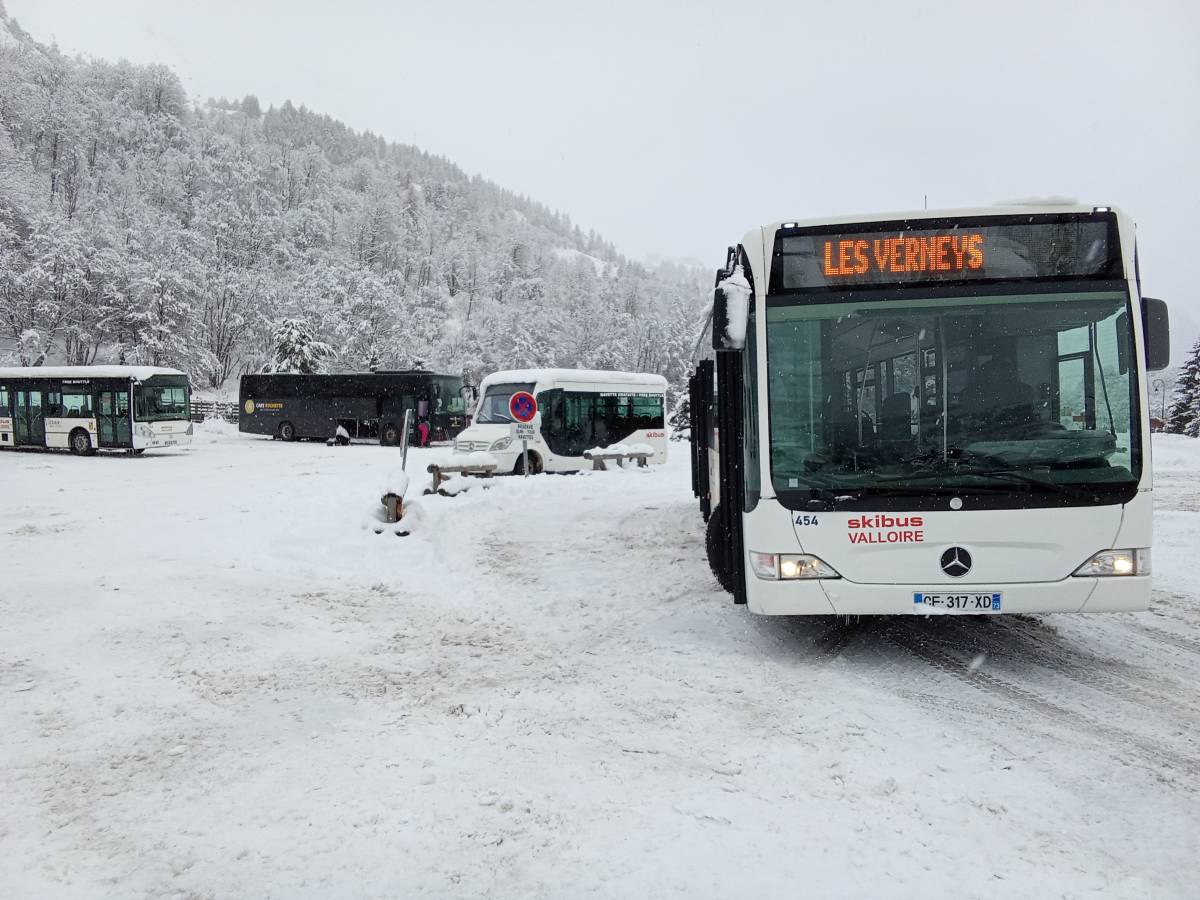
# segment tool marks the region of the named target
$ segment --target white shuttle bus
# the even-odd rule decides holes
[[[1133,222],[1114,208],[1066,205],[1012,207],[774,223],[747,233],[718,273],[713,312],[714,359],[701,363],[691,382],[693,485],[708,523],[707,544],[712,571],[734,598],[759,614],[991,614],[1146,610],[1151,596],[1150,559],[1152,511],[1147,372],[1168,365],[1168,321],[1165,303],[1141,296]]]
[[[0,367],[0,448],[33,447],[67,449],[78,455],[91,455],[98,449],[119,449],[141,454],[145,449],[172,447],[190,443],[194,429],[189,419],[190,391],[186,374],[174,369],[138,366]]]
[[[470,426],[459,434],[454,444],[457,452],[486,451],[498,460],[498,471],[520,473],[524,470],[520,441],[513,439],[509,400],[518,390],[533,393],[539,406],[533,423],[537,429],[537,439],[529,443],[530,472],[568,472],[592,468],[582,454],[590,449],[618,444],[646,444],[655,451],[650,463],[665,463],[667,452],[665,413],[666,380],[661,376],[642,373],[563,369],[536,369],[497,372],[486,377],[480,385],[478,406]]]

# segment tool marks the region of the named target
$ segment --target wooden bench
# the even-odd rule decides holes
[[[423,492],[426,495],[442,492],[441,485],[453,474],[486,478],[494,476],[496,464],[439,464],[435,463],[427,465],[427,470],[432,476],[432,485]]]
[[[583,457],[592,462],[594,471],[603,471],[607,470],[606,462],[615,461],[619,467],[623,468],[626,460],[636,460],[638,467],[648,467],[648,458],[654,454],[642,451],[628,452],[621,452],[605,451],[598,453],[591,451],[585,451]]]

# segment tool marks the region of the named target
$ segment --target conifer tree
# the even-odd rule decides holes
[[[1167,416],[1166,432],[1176,434],[1185,434],[1192,437],[1200,437],[1200,339],[1197,339],[1189,357],[1182,367],[1174,388],[1173,397]]]

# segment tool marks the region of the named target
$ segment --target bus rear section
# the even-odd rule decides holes
[[[190,421],[190,391],[186,374],[176,370],[126,366],[0,368],[0,447],[37,447],[68,450],[84,456],[98,449],[118,449],[140,452],[189,444],[194,430]]]
[[[885,221],[779,223],[748,234],[719,274],[714,315],[715,363],[696,372],[694,394],[711,386],[716,398],[713,427],[693,430],[693,484],[699,496],[705,486],[697,470],[708,462],[709,562],[738,601],[763,614],[976,614],[1145,610],[1150,601],[1151,490],[1148,415],[1144,402],[1147,371],[1166,366],[1167,326],[1162,302],[1140,297],[1130,222],[1111,208],[1034,208],[1017,212],[922,213]],[[745,309],[744,341],[731,340],[730,314]]]
[[[486,451],[496,458],[499,472],[521,472],[524,465],[520,441],[514,439],[509,400],[518,391],[533,393],[539,408],[533,421],[537,436],[529,445],[531,472],[572,472],[591,468],[591,464],[583,455],[587,450],[619,447],[648,449],[650,464],[666,462],[667,446],[665,415],[666,380],[659,375],[601,370],[533,369],[502,371],[487,376],[480,385],[480,398],[471,426],[460,434],[454,445],[459,452]]]

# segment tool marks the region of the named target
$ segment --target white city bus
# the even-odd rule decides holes
[[[189,418],[190,393],[186,374],[174,369],[138,366],[0,367],[0,448],[29,447],[68,449],[78,455],[90,455],[98,449],[121,449],[138,454],[149,448],[171,447],[190,443],[193,430]]]
[[[713,315],[714,359],[701,364],[692,382],[693,485],[708,521],[707,545],[714,574],[735,599],[760,614],[973,614],[1145,610],[1150,602],[1151,477],[1146,375],[1169,362],[1166,304],[1141,296],[1133,222],[1112,207],[1027,206],[774,223],[748,233],[718,273]]]
[[[581,454],[590,449],[621,444],[648,444],[655,452],[649,463],[666,462],[667,440],[665,421],[666,379],[654,374],[568,369],[533,369],[496,372],[486,377],[480,384],[478,405],[471,425],[457,436],[454,447],[458,452],[487,451],[497,459],[499,472],[523,472],[521,442],[512,438],[513,421],[509,412],[509,400],[516,391],[532,392],[538,401],[538,412],[533,421],[538,437],[529,443],[530,472],[569,472],[591,467]]]

